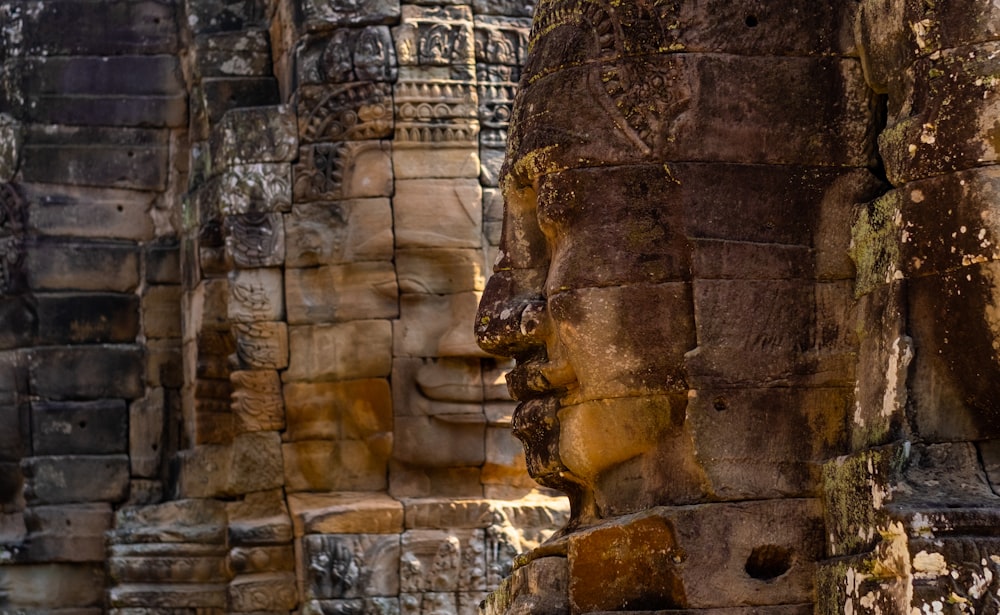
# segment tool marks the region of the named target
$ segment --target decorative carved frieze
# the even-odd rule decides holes
[[[255,322],[251,323],[238,323],[233,326],[236,333],[237,356],[240,366],[246,369],[283,369],[288,366],[289,354],[287,325],[283,322]]]
[[[474,48],[471,9],[465,6],[427,7],[408,5],[402,8],[402,25],[393,29],[397,55],[400,66],[470,66],[474,64]]]
[[[391,196],[393,190],[392,181],[392,163],[389,143],[382,141],[354,141],[356,142],[322,143],[301,147],[299,159],[294,168],[294,195],[296,203],[323,200],[334,200],[363,197]]]
[[[284,428],[284,404],[282,396],[280,379],[277,371],[269,370],[253,370],[251,371],[236,371],[229,374],[233,389],[231,398],[236,430],[241,432],[253,431],[280,430]]]
[[[227,251],[237,267],[267,267],[283,264],[285,253],[285,244],[283,218],[281,213],[250,212],[226,217],[225,222]]]
[[[389,84],[366,81],[333,86],[303,86],[299,89],[298,116],[299,133],[303,143],[345,141],[385,138],[392,135],[392,93]]]
[[[301,539],[302,545],[305,596],[310,599],[353,598],[380,596],[396,596],[400,589],[399,564],[400,544],[398,535],[384,535],[351,534],[347,535],[307,535]]]
[[[396,80],[398,72],[395,49],[389,29],[385,26],[369,26],[362,29],[337,29],[332,35],[319,37],[308,37],[299,53],[299,80],[302,85],[341,83],[361,81],[391,82]]]

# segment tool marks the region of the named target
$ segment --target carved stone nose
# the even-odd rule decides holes
[[[514,357],[530,352],[544,344],[544,334],[548,330],[545,298],[536,289],[541,288],[540,275],[537,270],[510,270],[497,272],[491,277],[481,299],[475,325],[476,338],[480,348],[493,354]]]

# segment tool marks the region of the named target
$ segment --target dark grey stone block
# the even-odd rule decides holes
[[[144,392],[144,361],[142,349],[131,345],[87,345],[89,346],[35,348],[30,351],[28,363],[30,389],[32,394],[56,400],[115,398],[134,399],[141,397]]]
[[[26,248],[25,266],[29,287],[35,290],[70,290],[128,292],[134,290],[139,281],[139,253],[137,245],[127,242],[80,241],[57,239],[44,239],[29,242]]]
[[[137,295],[108,293],[90,294],[81,293],[49,294],[36,294],[38,327],[37,340],[38,345],[89,343],[126,343],[134,341],[139,332],[139,299]]]
[[[110,454],[127,452],[128,442],[128,411],[124,400],[117,399],[85,402],[31,402],[32,438],[34,455],[75,454]]]
[[[29,457],[21,462],[21,469],[25,478],[24,496],[28,505],[55,504],[82,502],[120,502],[127,496],[129,481],[129,459],[127,455],[94,456],[78,455]]]

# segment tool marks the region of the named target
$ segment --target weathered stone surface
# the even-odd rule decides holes
[[[288,211],[292,202],[291,170],[289,165],[284,163],[258,162],[230,166],[222,176],[218,187],[220,199],[218,204],[221,213],[228,215]]]
[[[391,151],[388,143],[383,141],[356,142],[316,144],[300,148],[299,161],[293,168],[295,202],[302,202],[390,196],[393,192]]]
[[[485,615],[498,615],[505,613],[524,611],[543,614],[570,613],[568,590],[569,586],[568,563],[566,557],[541,557],[530,562],[514,571],[498,588],[485,599],[482,611]]]
[[[428,248],[400,250],[396,252],[396,267],[401,292],[410,293],[450,294],[466,291],[482,291],[485,285],[486,268],[485,253],[480,249],[448,249]]]
[[[142,351],[133,345],[94,345],[90,346],[77,346],[34,348],[30,352],[28,360],[29,384],[33,393],[51,399],[88,399],[115,398],[136,399],[144,393]]]
[[[84,502],[121,502],[127,495],[129,472],[129,460],[127,455],[63,455],[57,456],[32,457],[22,460],[22,468],[26,481],[24,495],[29,504],[39,505]]]
[[[22,144],[22,125],[9,114],[0,114],[0,140],[3,144],[0,148],[0,182],[10,182],[17,172],[20,160],[20,152]]]
[[[389,29],[384,26],[368,26],[363,28],[340,28],[327,35],[317,35],[306,38],[302,47],[298,52],[297,70],[300,83],[305,85],[333,83],[366,82],[394,82],[397,75],[397,61]]]
[[[302,324],[325,323],[374,318],[395,318],[398,314],[398,293],[395,270],[391,262],[375,261],[304,269],[287,269],[285,276],[285,293],[289,323],[295,325]]]
[[[387,138],[392,135],[393,121],[391,89],[389,85],[375,82],[363,81],[333,86],[303,86],[299,88],[298,113],[298,127],[303,143],[350,141]]]
[[[301,440],[283,444],[285,487],[289,492],[302,491],[378,491],[386,488],[387,465],[391,450],[392,438],[389,434],[382,433],[364,440]]]
[[[83,609],[99,607],[103,604],[105,576],[102,565],[95,564],[48,563],[34,566],[5,566],[0,569],[0,589],[9,603],[16,605],[21,609],[35,609],[39,612],[59,613],[61,609]]]
[[[200,89],[192,94],[199,94],[193,104],[200,106],[208,123],[218,123],[224,114],[233,109],[247,107],[273,106],[280,103],[277,83],[273,76],[253,76],[221,77],[206,77],[201,80]]]
[[[146,584],[122,585],[111,588],[108,593],[108,600],[111,606],[118,607],[147,608],[151,607],[175,610],[210,609],[224,609],[226,605],[226,586],[209,584],[179,584],[148,585]]]
[[[306,534],[392,534],[401,533],[403,529],[403,506],[399,501],[384,494],[343,493],[333,494],[318,494],[299,493],[289,495],[288,499],[296,536],[300,537]]]
[[[272,61],[269,42],[266,30],[247,28],[236,31],[226,32],[216,32],[194,36],[194,60],[200,77],[250,77],[270,74],[272,70]]]
[[[241,575],[237,577],[229,584],[228,595],[230,608],[237,612],[255,612],[263,611],[282,612],[294,609],[298,602],[298,595],[294,586],[295,578],[294,573],[262,573],[264,574]]]
[[[137,128],[63,127],[44,126],[31,129],[26,135],[21,171],[25,181],[40,183],[62,183],[81,186],[95,186],[143,190],[162,190],[166,188],[168,147],[167,136],[164,131]]]
[[[387,199],[366,199],[327,203],[296,204],[291,214],[285,216],[286,248],[286,263],[288,267],[307,267],[315,265],[342,264],[360,261],[390,261],[393,253],[393,243],[391,210]]]
[[[178,492],[181,497],[210,497],[242,494],[276,488],[282,484],[282,458],[279,435],[274,432],[255,432],[236,435],[231,445],[204,445],[178,453]]]
[[[483,530],[457,530],[408,530],[401,536],[400,589],[404,592],[443,592],[480,590],[485,588],[488,557]]]
[[[289,328],[290,361],[288,370],[281,375],[284,382],[310,381],[324,381],[357,378],[381,377],[388,376],[391,370],[392,339],[390,322],[383,320],[362,320],[329,325],[295,326]]]
[[[133,290],[139,283],[139,254],[135,245],[130,243],[63,241],[42,241],[27,244],[26,266],[28,283],[35,290],[65,290],[127,292]]]
[[[43,184],[22,184],[21,187],[30,206],[28,210],[28,227],[44,235],[60,235],[65,236],[141,240],[151,238],[153,231],[150,215],[155,195],[149,192]]]
[[[229,520],[228,534],[230,544],[246,546],[273,545],[287,545],[292,539],[292,524],[283,494],[280,489],[250,492],[240,500],[227,504],[227,513]]]
[[[153,54],[174,53],[178,49],[177,29],[175,23],[177,7],[152,0],[132,1],[121,0],[112,2],[96,1],[55,0],[38,7],[37,12],[30,17],[19,12],[16,19],[20,30],[24,53],[28,55],[74,55]]]
[[[89,402],[31,402],[32,430],[32,450],[35,455],[54,455],[79,454],[94,455],[122,453],[127,452],[129,417],[125,403],[121,400],[102,400]]]
[[[283,393],[286,407],[287,427],[284,436],[285,441],[330,439],[338,440],[347,439],[365,440],[375,437],[391,437],[393,408],[388,384],[385,379],[360,379],[337,382],[290,382],[284,385]]]
[[[287,325],[283,322],[255,322],[235,324],[234,328],[236,336],[236,351],[240,369],[254,369],[273,370],[286,368],[289,364],[289,342]]]
[[[131,474],[136,477],[144,477],[155,478],[160,476],[163,451],[163,438],[166,418],[168,415],[167,396],[163,388],[154,388],[145,397],[130,404],[128,414],[128,439]]]
[[[238,574],[250,574],[259,572],[294,571],[295,559],[292,544],[280,546],[259,546],[251,547],[247,546],[237,547],[230,550],[229,561],[234,572]],[[294,577],[291,584],[294,585]]]
[[[281,383],[277,370],[247,370],[231,372],[230,379],[232,386],[232,408],[236,432],[282,430],[285,425],[285,403],[282,396]]]
[[[151,285],[146,287],[142,300],[143,322],[143,332],[149,339],[180,338],[182,333],[181,328],[181,315],[180,310],[182,291],[181,285]]]
[[[298,150],[298,136],[295,129],[295,116],[290,106],[276,106],[274,107],[258,107],[234,109],[227,112],[214,129],[210,145],[212,163],[215,169],[220,170],[224,167],[249,163],[266,162],[287,162],[294,158]]]
[[[283,278],[281,269],[275,268],[247,269],[235,271],[230,277],[229,300],[227,314],[231,321],[246,323],[265,321],[281,321],[284,316]]]
[[[394,202],[394,224],[397,247],[409,247],[476,248],[481,245],[482,217],[482,197],[481,189],[476,181],[422,179],[397,181]]]
[[[160,241],[147,247],[145,257],[145,278],[147,282],[157,284],[177,284],[181,283],[179,244],[175,241]]]
[[[480,498],[484,496],[484,489],[481,481],[480,468],[476,466],[454,467],[432,467],[411,465],[391,460],[389,492],[393,497],[404,498],[448,497],[461,498]]]
[[[416,294],[403,294],[400,298],[400,319],[394,322],[395,334],[393,341],[394,355],[401,356],[431,357],[438,356],[458,356],[473,357],[486,355],[475,345],[473,329],[463,325],[472,321],[479,301],[479,292],[466,292],[448,295]],[[451,314],[447,319],[439,318],[439,314]]]
[[[425,467],[480,466],[485,460],[485,417],[481,414],[456,414],[457,415],[417,416],[397,416],[395,420],[393,458],[403,462]]]
[[[362,2],[349,5],[327,0],[310,0],[301,8],[304,15],[306,28],[310,30],[317,30],[330,29],[336,27],[375,24],[386,24],[393,23],[399,18],[400,12],[399,3],[393,0],[366,0]]]
[[[301,564],[303,589],[307,599],[349,598],[365,596],[396,596],[400,590],[399,562],[400,558],[399,538],[394,535],[353,534],[349,535],[308,535],[301,538]]]
[[[569,582],[571,607],[582,612],[636,607],[648,610],[719,607],[739,601],[762,605],[807,602],[811,595],[815,560],[822,550],[822,537],[819,523],[820,505],[814,500],[788,500],[735,504],[712,504],[680,509],[659,508],[636,516],[622,518],[572,536],[569,543]],[[704,549],[697,545],[707,533],[717,534],[724,547],[716,549]],[[770,532],[768,528],[780,522],[786,531],[780,537]]]
[[[43,345],[74,343],[124,343],[133,342],[140,331],[139,297],[129,294],[95,293],[34,293],[37,320],[37,343]]]
[[[29,509],[25,514],[25,523],[29,533],[29,546],[26,556],[27,560],[38,562],[102,562],[106,556],[104,533],[112,527],[112,511],[109,504],[101,504],[81,504],[57,506],[40,506]]]
[[[139,544],[194,543],[204,547],[224,544],[226,516],[225,505],[221,502],[208,499],[179,499],[154,506],[126,507],[116,512],[115,527],[108,537],[113,545]],[[211,547],[204,552],[215,552]]]
[[[227,257],[238,267],[271,267],[283,264],[285,252],[285,236],[282,215],[278,213],[255,213],[228,216],[225,221]]]
[[[22,86],[29,95],[28,118],[39,123],[109,126],[183,126],[186,119],[186,99],[179,59],[173,55],[122,55],[105,57],[77,56],[30,58],[24,60],[23,72],[25,76]]]
[[[478,178],[480,173],[480,161],[478,147],[460,143],[452,147],[445,144],[421,143],[417,142],[406,147],[402,146],[395,147],[393,153],[393,162],[396,179],[438,178]]]

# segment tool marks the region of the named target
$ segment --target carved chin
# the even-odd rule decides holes
[[[596,481],[603,472],[623,462],[638,456],[656,447],[657,443],[678,433],[681,426],[676,417],[682,422],[684,408],[675,408],[678,402],[665,395],[645,396],[596,400],[583,402],[559,409],[559,450],[562,461],[571,473],[589,483]]]

